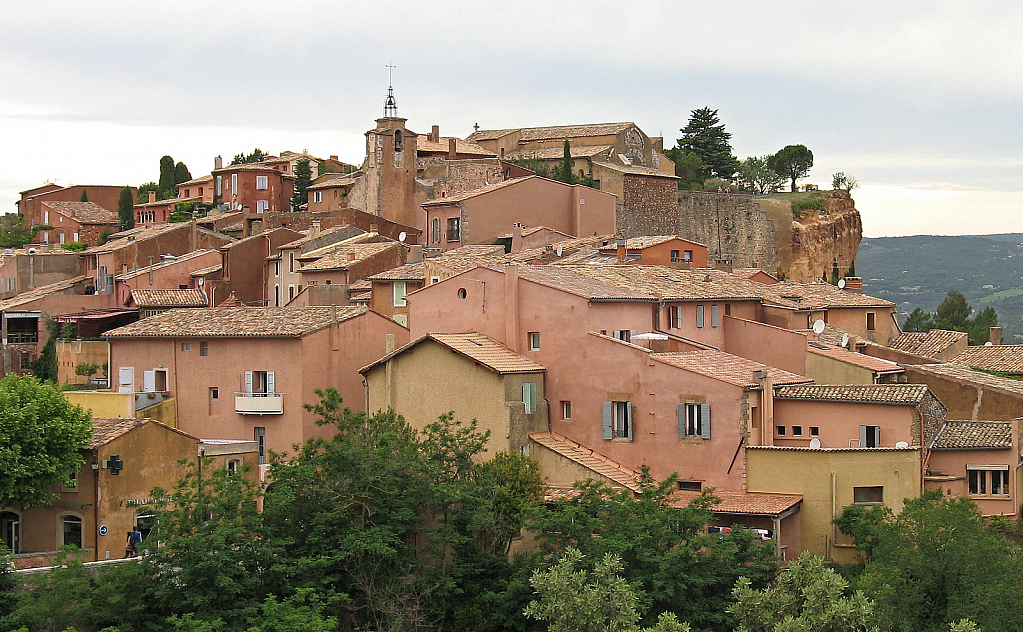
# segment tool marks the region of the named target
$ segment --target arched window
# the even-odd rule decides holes
[[[64,546],[74,546],[82,549],[82,519],[74,515],[66,515],[61,518],[62,524],[62,539],[61,544]]]
[[[394,133],[394,153],[403,153],[403,135],[401,130],[396,130]]]

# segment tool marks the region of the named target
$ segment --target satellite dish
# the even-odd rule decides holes
[[[403,231],[399,233],[398,237],[398,241],[400,242],[404,242],[407,237],[407,232]]]
[[[819,438],[814,438],[810,440],[809,447],[812,448],[820,448],[821,446],[821,442]]]
[[[990,341],[988,341],[984,343],[984,346],[993,346],[993,343]]]
[[[824,331],[826,326],[825,322],[821,319],[818,319],[813,322],[812,328],[813,332],[818,335]]]
[[[898,441],[900,442],[896,442],[894,447],[897,448],[908,448],[909,446],[908,442],[904,441]]]
[[[845,289],[846,285],[846,280],[843,278],[838,281],[838,287],[841,289]]]
[[[848,347],[849,339],[849,334],[847,333],[843,333],[841,341],[841,346],[844,348]]]
[[[561,257],[563,253],[563,246],[559,244],[556,248],[556,256]]]
[[[196,282],[199,287],[202,287],[204,284],[204,279],[203,277],[199,277]]]
[[[27,254],[33,255],[37,253],[37,250],[34,248],[29,248],[27,252],[29,253]]]

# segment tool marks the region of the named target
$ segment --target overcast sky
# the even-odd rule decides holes
[[[194,177],[212,169],[213,157],[261,148],[275,154],[287,149],[362,163],[365,132],[381,114],[388,78],[386,64],[395,64],[393,83],[400,111],[411,129],[424,133],[437,123],[443,135],[467,136],[477,122],[482,129],[622,121],[631,121],[672,147],[693,108],[717,108],[739,157],[771,153],[788,144],[806,144],[816,155],[809,181],[830,185],[831,174],[841,170],[856,176],[863,187],[854,192],[867,236],[1023,232],[1023,132],[1023,4],[1016,2],[861,1],[855,2],[551,2],[473,2],[191,1],[44,0],[32,3],[4,3],[0,36],[0,212],[13,212],[18,192],[44,183],[137,185],[158,178],[158,159],[166,153],[186,163]]]

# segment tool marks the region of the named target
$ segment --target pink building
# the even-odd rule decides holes
[[[1019,502],[1019,421],[972,421],[950,420],[945,422],[932,442],[926,464],[925,488],[942,490],[946,496],[967,497],[976,503],[985,516],[1000,515],[1014,519],[1018,518]]]

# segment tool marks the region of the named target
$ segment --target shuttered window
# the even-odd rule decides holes
[[[686,403],[678,405],[677,411],[678,437],[683,438],[699,437],[705,439],[711,439],[711,424],[710,405],[705,403]]]

